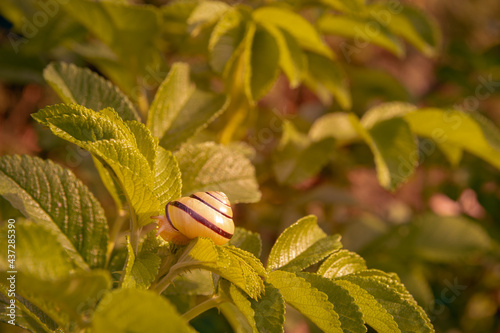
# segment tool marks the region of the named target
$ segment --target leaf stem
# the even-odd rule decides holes
[[[227,301],[227,298],[219,295],[220,296],[215,296],[204,301],[189,310],[182,315],[182,316],[185,320],[189,321],[196,317],[202,313]]]
[[[121,208],[118,212],[117,216],[111,230],[110,235],[110,240],[107,247],[106,259],[106,263],[105,265],[106,269],[108,267],[112,252],[115,246],[118,237],[119,231],[120,231],[122,227],[124,222],[126,221],[129,216],[127,211]]]

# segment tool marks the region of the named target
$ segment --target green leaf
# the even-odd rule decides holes
[[[130,242],[130,240],[127,236],[127,252],[128,252],[124,275],[123,279],[122,288],[130,288],[147,289],[154,280],[159,270],[161,260],[159,256],[154,253],[147,251],[140,251],[136,257],[134,251]]]
[[[407,114],[405,117],[412,131],[417,135],[429,138],[439,144],[449,144],[460,148],[481,158],[500,170],[500,137],[499,130],[485,118],[480,115],[453,110],[448,111],[435,108],[426,108]]]
[[[203,129],[225,111],[228,104],[228,100],[224,94],[216,94],[199,90],[195,90],[190,96],[189,100],[187,101],[175,117],[169,127],[160,141],[160,145],[167,149],[172,150],[177,148],[188,139],[192,137]]]
[[[336,252],[329,256],[319,268],[317,272],[318,274],[327,278],[335,278],[350,274],[355,273],[361,270],[365,270],[367,269],[365,261],[362,257],[355,253],[347,250],[341,250]]]
[[[469,219],[462,217],[444,217],[428,214],[417,219],[412,227],[412,232],[411,245],[418,256],[423,259],[433,262],[442,263],[457,261],[471,256],[476,253],[483,253],[489,249],[492,243],[491,238],[483,228]]]
[[[178,115],[182,108],[193,93],[195,86],[190,82],[189,73],[189,65],[182,63],[174,63],[171,68],[167,76],[159,87],[148,113],[147,126],[155,138],[162,138],[167,130],[170,128],[174,120]]]
[[[312,215],[302,218],[286,229],[283,232],[278,238],[272,248],[268,258],[267,267],[268,272],[278,269],[286,265],[296,258],[319,240],[324,238],[327,236],[321,228],[317,224],[317,218]]]
[[[346,144],[360,139],[360,136],[352,124],[350,118],[349,113],[339,112],[327,114],[317,119],[312,125],[308,135],[313,141],[319,141],[331,137],[335,139],[338,143],[340,145]]]
[[[398,327],[398,325],[390,313],[366,290],[354,283],[344,280],[332,280],[335,284],[348,292],[351,298],[358,307],[362,314],[363,321],[376,330],[377,332],[400,333],[401,331]]]
[[[308,71],[304,79],[305,84],[316,93],[323,103],[329,104],[331,100],[330,96],[333,95],[342,109],[350,109],[352,104],[350,93],[348,88],[344,71],[340,66],[338,62],[329,59],[323,56],[308,52],[307,51],[308,65]]]
[[[198,295],[213,296],[215,292],[214,281],[212,272],[207,270],[199,269],[195,269],[184,272],[175,278],[174,282],[162,293],[165,295]]]
[[[225,297],[229,298],[238,309],[244,317],[248,323],[252,332],[257,333],[259,332],[256,326],[255,317],[255,312],[252,306],[251,301],[247,298],[245,294],[240,291],[236,286],[224,280],[219,283],[219,292]]]
[[[92,331],[97,333],[104,332],[129,333],[136,332],[195,332],[178,313],[174,306],[164,298],[148,290],[128,289],[118,289],[105,296],[95,311],[92,321]]]
[[[341,278],[362,288],[370,294],[394,319],[399,329],[403,332],[435,332],[425,312],[416,302],[401,283],[393,279],[383,276],[366,277],[362,276],[349,275]]]
[[[300,271],[320,261],[329,255],[340,249],[342,245],[340,241],[341,236],[337,234],[320,239],[284,266],[280,268],[282,270],[294,272]]]
[[[385,120],[396,118],[400,118],[416,110],[415,106],[409,103],[399,102],[388,102],[379,105],[370,109],[366,111],[361,120],[361,124],[367,129],[371,129],[376,124]]]
[[[64,8],[69,15],[84,26],[112,49],[119,59],[119,63],[122,67],[122,71],[128,71],[136,75],[154,67],[160,63],[159,42],[160,42],[161,20],[159,11],[154,6],[134,5],[112,2],[96,2],[84,0],[73,0],[65,3]],[[140,22],[140,24],[131,24],[131,22]]]
[[[282,137],[276,152],[273,158],[273,169],[278,182],[285,184],[296,184],[316,175],[327,163],[331,155],[334,145],[334,140],[329,137],[315,141],[310,140],[307,136],[297,131],[291,122],[285,121],[283,124],[283,132]]]
[[[374,155],[377,172],[377,176],[380,184],[387,189],[394,190],[411,176],[418,164],[418,154],[417,141],[408,124],[401,118],[393,118],[379,122],[367,130],[361,124],[353,113],[350,118],[353,126],[368,145]]]
[[[90,109],[96,110],[100,110],[110,106],[125,120],[140,120],[138,113],[131,101],[112,83],[95,73],[86,68],[81,68],[74,65],[61,62],[53,62],[45,68],[43,74],[45,79],[58,95],[65,103],[73,103],[82,105]]]
[[[339,315],[335,312],[333,304],[329,302],[326,294],[311,286],[309,282],[293,273],[277,270],[269,274],[268,281],[279,290],[286,302],[291,305],[316,324],[319,328],[325,332],[342,332],[341,323],[339,319]]]
[[[39,224],[43,225],[56,232],[59,241],[79,266],[84,267],[102,267],[105,262],[105,257],[108,238],[108,228],[104,211],[100,204],[84,184],[70,171],[61,167],[50,161],[44,161],[38,158],[24,155],[25,156],[0,156],[0,194],[25,216]]]
[[[164,209],[167,203],[172,200],[181,197],[181,190],[182,186],[181,177],[181,173],[177,161],[171,152],[166,150],[161,147],[158,147],[155,168],[155,172],[154,191],[159,201],[160,209]]]
[[[131,131],[130,123],[126,125],[119,116],[111,109],[106,109],[96,112],[74,104],[67,105],[61,104],[47,107],[32,115],[37,121],[49,127],[53,133],[62,138],[74,143],[88,151],[113,172],[138,218],[139,225],[145,225],[151,223],[150,216],[157,214],[159,210],[159,203],[153,191],[154,178],[150,163],[155,163],[147,160],[156,152],[156,147],[150,147],[151,143],[155,144],[152,139],[136,138],[134,133],[138,128]],[[143,128],[140,133],[149,133]]]
[[[363,11],[365,10],[365,1],[363,0],[354,0],[356,1],[348,0],[320,0],[320,2],[326,5],[331,7],[333,9],[343,12],[358,14]]]
[[[265,274],[264,268],[258,259],[254,257],[248,252],[234,248],[229,250],[227,246],[216,246],[211,240],[203,238],[197,238],[188,245],[180,259],[171,269],[169,274],[174,276],[187,270],[198,269],[203,269],[208,270],[223,277],[243,290],[252,298],[256,299],[260,295],[264,288],[262,280],[259,276]]]
[[[265,290],[263,296],[258,301],[251,299],[250,301],[255,314],[255,321],[258,332],[284,332],[285,308],[285,303],[283,298],[278,289],[277,289],[267,282],[264,282]]]
[[[16,291],[19,303],[25,299],[47,314],[61,326],[67,327],[71,326],[70,317],[75,321],[81,321],[94,306],[104,292],[111,288],[111,278],[108,271],[100,270],[85,271],[75,270],[71,259],[58,241],[56,233],[45,226],[35,224],[29,221],[22,221],[18,220],[15,225],[16,235],[16,256],[23,259],[16,261],[14,268],[17,272],[16,277]],[[0,259],[0,276],[4,282],[9,275],[8,271],[14,270],[3,255]],[[0,243],[3,248],[7,248],[7,236],[8,230],[5,226],[1,232]]]
[[[289,80],[291,88],[296,88],[301,82],[307,67],[307,59],[296,40],[288,32],[273,25],[262,25],[275,39],[279,50],[279,65]]]
[[[262,98],[270,89],[276,80],[279,72],[279,61],[280,55],[277,42],[273,36],[265,29],[258,27],[255,32],[251,41],[250,49],[246,50],[247,58],[245,77],[245,91],[250,101],[256,102]]]
[[[245,19],[242,12],[236,8],[230,8],[224,13],[215,26],[210,36],[208,49],[210,53],[210,65],[217,73],[222,74],[225,70],[228,64],[232,63],[232,59],[237,54],[236,50],[243,40],[245,33]]]
[[[260,7],[252,12],[252,16],[255,21],[260,23],[273,25],[286,31],[295,38],[299,45],[308,50],[324,56],[331,59],[333,57],[333,53],[323,41],[316,30],[308,21],[298,14],[290,10],[284,8],[272,7],[269,6],[265,7]]]
[[[356,41],[353,47],[359,49],[366,45],[366,43],[371,43],[382,47],[399,57],[403,57],[405,52],[403,45],[397,37],[383,25],[378,24],[377,22],[370,18],[355,16],[346,16],[326,14],[321,17],[317,22],[317,27],[322,33],[341,36],[353,39]]]
[[[213,22],[219,19],[230,7],[229,5],[221,1],[213,1],[209,0],[207,1],[199,2],[198,6],[193,10],[187,21],[190,26],[190,29],[196,33],[202,26]]]
[[[400,4],[395,8],[391,4],[378,3],[373,5],[369,6],[369,10],[374,20],[376,20],[383,26],[385,26],[394,33],[404,38],[427,56],[436,56],[441,38],[438,26],[431,17],[427,15],[418,8]]]
[[[328,301],[334,305],[335,312],[339,315],[339,319],[341,323],[342,332],[363,333],[367,331],[366,327],[362,318],[362,314],[359,308],[355,303],[354,298],[350,296],[346,290],[339,286],[332,280],[313,273],[305,273],[304,272],[296,274],[311,284],[311,286],[325,293],[328,297]]]
[[[183,195],[210,190],[222,191],[228,196],[232,203],[243,202],[255,202],[259,200],[261,196],[255,176],[255,169],[248,159],[241,153],[211,142],[197,144],[189,144],[183,145],[181,149],[174,154],[179,164],[179,167],[182,172]]]
[[[240,227],[236,227],[233,236],[230,240],[228,244],[249,252],[253,254],[256,258],[260,257],[262,246],[262,242],[259,233],[255,233],[248,230]]]

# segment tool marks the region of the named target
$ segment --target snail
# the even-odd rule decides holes
[[[183,197],[173,201],[168,202],[165,208],[165,216],[154,216],[150,217],[158,220],[158,234],[164,239],[180,245],[186,244],[192,239],[199,237],[206,237],[212,239],[216,245],[222,245],[228,242],[234,234],[234,223],[232,219],[233,215],[229,200],[223,192],[213,191],[197,192],[188,197]]]

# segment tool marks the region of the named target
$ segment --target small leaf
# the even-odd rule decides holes
[[[327,236],[317,224],[317,218],[312,215],[302,218],[286,229],[283,232],[278,238],[271,250],[268,258],[267,267],[268,272],[281,268],[297,257],[315,243]]]
[[[245,91],[250,101],[256,102],[262,98],[270,89],[276,80],[279,72],[279,58],[280,56],[277,42],[273,36],[266,30],[261,28],[257,28],[252,38],[250,49],[245,51],[248,53],[245,75]]]
[[[199,269],[194,269],[192,270],[186,271],[176,277],[174,281],[162,294],[167,295],[197,295],[214,296],[215,290],[213,276],[212,272],[207,270]]]
[[[182,172],[183,195],[210,190],[222,191],[228,196],[232,203],[243,202],[255,202],[259,200],[261,195],[258,189],[258,185],[255,176],[255,169],[248,159],[243,154],[234,151],[224,146],[209,142],[199,144],[186,144],[178,151],[174,155],[179,163],[179,167]]]
[[[296,184],[316,175],[328,161],[334,146],[334,139],[327,137],[318,141],[312,141],[305,135],[297,131],[291,122],[285,121],[283,124],[283,134],[278,148],[273,158],[273,169],[278,182],[285,184]]]
[[[152,332],[195,332],[178,313],[174,306],[164,298],[148,290],[128,289],[117,289],[105,296],[97,308],[92,319],[92,331],[97,333],[104,332],[129,333]]]
[[[214,120],[224,112],[228,104],[227,97],[221,94],[217,94],[196,90],[191,94],[189,99],[172,121],[168,129],[160,140],[160,145],[169,150],[177,149],[180,145],[206,127]]]
[[[409,103],[399,102],[386,102],[388,103],[383,103],[366,111],[361,120],[363,127],[367,129],[371,129],[375,125],[385,120],[396,118],[400,118],[416,110],[415,106]]]
[[[255,313],[255,321],[258,332],[285,332],[283,327],[285,318],[285,303],[283,298],[278,289],[277,289],[267,282],[264,282],[265,290],[263,296],[258,301],[254,300],[250,300],[253,309]]]
[[[397,281],[384,276],[366,277],[351,275],[340,278],[357,285],[367,291],[393,317],[399,329],[403,332],[435,332],[425,312],[416,302],[401,283]]]
[[[356,116],[352,114],[350,118],[353,126],[368,145],[374,155],[377,172],[377,176],[380,184],[387,189],[394,190],[411,176],[418,164],[418,152],[416,139],[407,123],[401,118],[393,118],[376,123],[374,126],[367,130],[362,126]]]
[[[329,137],[333,138],[340,144],[346,144],[360,139],[360,136],[352,124],[348,113],[340,112],[336,112],[327,114],[317,119],[312,125],[308,135],[313,141],[319,141]]]
[[[311,284],[312,287],[316,288],[324,293],[328,296],[328,300],[334,305],[335,312],[339,315],[339,319],[341,323],[342,332],[363,333],[367,331],[359,308],[355,303],[354,298],[350,296],[346,290],[336,284],[333,280],[325,278],[313,273],[302,273],[304,272],[296,274],[300,277],[304,279]]]
[[[329,302],[326,294],[311,286],[309,282],[293,273],[277,270],[269,274],[268,281],[279,290],[286,302],[291,305],[316,324],[319,328],[325,332],[342,332],[341,325],[338,314],[334,310],[333,304]]]
[[[64,169],[50,161],[44,161],[38,158],[24,155],[25,156],[0,156],[0,194],[26,217],[31,219],[38,224],[43,225],[56,232],[58,239],[78,265],[84,267],[100,267],[104,266],[108,235],[108,228],[104,211],[100,204],[88,189],[71,171]]]
[[[385,26],[394,33],[404,38],[427,56],[435,56],[440,43],[440,33],[437,24],[427,15],[417,8],[400,4],[395,9],[389,5],[377,3],[369,7],[369,12],[373,15],[373,19],[377,20],[381,25]]]
[[[225,71],[228,64],[232,63],[233,59],[237,54],[236,50],[243,40],[245,33],[245,20],[241,11],[236,8],[230,8],[224,13],[215,26],[210,36],[209,44],[208,48],[210,52],[210,65],[217,73],[221,74]]]
[[[335,284],[348,292],[354,302],[358,307],[362,314],[363,321],[379,332],[396,333],[400,333],[401,331],[398,326],[393,317],[370,293],[358,285],[345,280],[332,280]]]
[[[147,124],[147,126],[155,138],[162,138],[167,130],[171,127],[172,123],[194,91],[194,87],[189,78],[189,65],[182,63],[174,63],[171,68],[167,76],[159,87],[149,110]]]
[[[279,51],[279,65],[288,78],[289,79],[291,88],[296,88],[301,82],[307,67],[307,59],[297,42],[288,32],[273,25],[264,25],[263,27],[274,37],[277,43]]]
[[[365,261],[362,257],[355,253],[347,250],[341,250],[336,252],[329,256],[319,268],[316,273],[327,278],[334,278],[358,272],[358,271],[367,269]]]
[[[324,56],[331,59],[333,57],[333,53],[323,41],[316,30],[308,21],[298,14],[288,9],[275,7],[265,6],[267,7],[261,7],[253,11],[252,15],[255,21],[264,24],[274,25],[286,31],[295,38],[302,47],[308,50]]]
[[[125,120],[140,120],[138,113],[131,101],[112,83],[95,73],[86,68],[81,68],[74,65],[61,62],[53,62],[46,67],[43,74],[45,79],[51,86],[65,103],[73,103],[82,105],[90,109],[96,110],[100,110],[110,106]]]
[[[354,39],[356,42],[355,47],[358,45],[367,45],[364,43],[371,43],[386,49],[398,57],[402,57],[404,54],[404,47],[397,37],[383,25],[378,24],[377,22],[370,18],[363,17],[334,15],[326,14],[321,17],[317,22],[318,29],[325,34],[337,35]]]
[[[308,87],[316,93],[323,103],[328,104],[330,103],[330,96],[333,95],[342,109],[350,109],[352,104],[350,93],[347,84],[346,75],[338,62],[329,59],[323,56],[308,52],[307,54],[308,62],[308,71],[306,74],[304,81]]]
[[[158,147],[155,168],[154,192],[158,198],[160,207],[163,210],[168,202],[174,199],[181,197],[181,190],[182,186],[180,169],[175,158],[171,152],[166,150],[161,147]]]
[[[250,326],[253,333],[258,333],[254,316],[255,316],[255,312],[253,308],[250,300],[234,285],[224,280],[219,283],[219,290],[222,295],[230,299],[244,317]]]
[[[439,144],[451,144],[479,157],[491,164],[498,169],[500,169],[500,131],[485,118],[477,114],[472,114],[454,110],[448,111],[435,108],[426,108],[407,114],[405,117],[412,131],[417,135],[429,138]]]
[[[197,32],[201,26],[211,23],[219,19],[230,7],[229,5],[221,1],[213,1],[210,0],[206,1],[200,2],[192,12],[187,21],[190,26],[190,29]]]
[[[154,253],[147,251],[141,251],[135,257],[133,249],[130,243],[130,240],[127,236],[127,249],[128,253],[122,285],[123,288],[128,288],[147,289],[154,280],[159,270],[161,260],[159,256]]]
[[[300,271],[320,261],[329,255],[338,250],[342,247],[340,240],[340,235],[337,234],[320,239],[284,266],[280,268],[282,270],[294,272]]]
[[[432,262],[443,263],[456,261],[470,256],[476,253],[481,253],[486,251],[490,248],[492,241],[490,237],[484,229],[474,222],[463,217],[445,217],[432,215],[428,214],[416,220],[413,226],[411,244],[418,257]]]
[[[248,230],[240,227],[236,227],[233,236],[230,240],[228,244],[249,252],[253,254],[256,258],[260,257],[262,246],[262,242],[259,233],[255,233]]]
[[[146,157],[156,153],[156,146],[154,141],[143,139],[137,139],[131,129],[130,124],[126,124],[112,109],[105,109],[98,112],[73,104],[60,104],[47,107],[32,115],[37,121],[49,127],[53,133],[87,150],[108,167],[114,174],[138,218],[139,225],[145,225],[151,223],[150,217],[159,211],[159,203],[153,191],[154,175],[150,164],[155,161],[148,161]],[[139,126],[142,133],[147,132],[144,128]]]

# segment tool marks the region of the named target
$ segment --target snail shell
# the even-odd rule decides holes
[[[158,219],[158,234],[167,241],[171,241],[177,244],[186,244],[192,239],[199,237],[206,237],[212,239],[216,245],[222,245],[228,242],[231,238],[234,232],[234,223],[232,219],[233,215],[229,200],[223,192],[211,191],[206,192],[197,192],[188,197],[183,197],[168,203],[165,209],[166,216],[157,216],[151,217]]]

